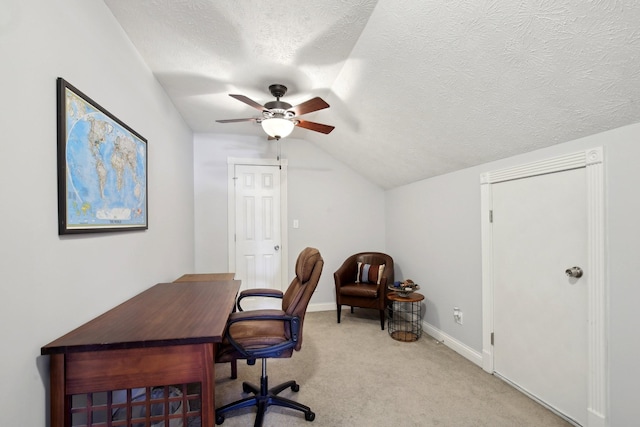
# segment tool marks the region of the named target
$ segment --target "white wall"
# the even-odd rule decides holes
[[[426,297],[426,322],[480,354],[482,349],[480,193],[479,177],[481,173],[599,146],[604,146],[605,187],[608,272],[610,304],[609,327],[610,404],[610,426],[635,425],[640,418],[637,387],[640,380],[640,341],[637,336],[636,304],[640,299],[638,280],[640,276],[640,200],[637,187],[640,180],[640,169],[637,165],[640,154],[640,124],[635,124],[533,152],[407,185],[387,192],[387,250],[392,254],[402,274],[420,283]],[[464,326],[454,323],[452,313],[454,304],[464,311]]]
[[[455,339],[476,350],[482,348],[481,296],[482,292],[480,225],[480,206],[479,173],[471,168],[456,173],[440,176],[388,191],[386,205],[387,251],[394,256],[397,279],[409,278],[420,284],[426,306],[425,321]],[[460,326],[453,321],[453,306],[459,307],[464,313],[464,325]]]
[[[304,140],[287,138],[281,142],[282,158],[288,160],[288,260],[289,264],[288,281],[294,277],[295,261],[300,251],[308,246],[317,247],[326,261],[319,285],[312,299],[310,309],[321,306],[335,309],[335,297],[333,273],[349,255],[360,251],[371,250],[383,251],[385,242],[384,219],[384,191],[368,181],[312,144]],[[196,271],[201,272],[227,271],[227,158],[276,158],[275,141],[268,142],[257,127],[255,136],[197,134],[194,138],[194,155],[196,239]],[[300,228],[293,230],[292,219],[299,219]]]
[[[0,372],[2,380],[0,422],[2,426],[47,426],[48,358],[39,356],[41,346],[155,283],[170,280],[189,270],[206,271],[226,271],[226,157],[274,157],[262,137],[196,135],[192,152],[192,135],[103,3],[96,0],[3,0],[0,4],[0,47],[3,105],[0,117],[0,219],[4,225],[0,245],[3,298],[0,303],[0,338],[5,346]],[[332,273],[347,255],[361,250],[385,250],[395,257],[398,278],[411,278],[422,284],[427,300],[427,321],[476,351],[481,351],[481,276],[479,175],[483,172],[599,145],[605,146],[607,220],[610,297],[609,352],[612,426],[633,425],[640,417],[640,408],[637,404],[637,385],[640,380],[640,342],[637,338],[635,308],[639,299],[640,205],[636,187],[640,179],[640,125],[633,125],[524,155],[411,184],[385,193],[304,140],[286,139],[282,155],[289,160],[289,219],[300,219],[300,229],[289,228],[289,263],[292,270],[297,252],[306,245],[317,246],[327,261],[313,304],[334,304]],[[149,231],[61,237],[57,233],[56,138],[55,77],[64,77],[149,140]],[[460,305],[466,317],[463,327],[452,322],[451,308]]]
[[[103,2],[95,0],[3,0],[0,4],[0,40],[2,111],[0,115],[0,221],[3,227],[0,243],[0,271],[2,275],[2,298],[0,304],[0,339],[3,349],[0,377],[1,426],[48,426],[48,357],[40,357],[40,348],[65,333],[158,282],[172,280],[184,272],[193,270],[193,247],[192,135]],[[149,230],[145,231],[59,237],[57,227],[56,107],[56,77],[63,77],[142,135],[148,140]]]

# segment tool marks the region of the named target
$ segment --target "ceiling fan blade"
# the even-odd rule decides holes
[[[216,122],[221,123],[231,123],[240,122],[255,121],[258,119],[254,118],[242,118],[240,119],[232,119],[220,120],[216,120]]]
[[[314,131],[326,134],[328,134],[336,127],[332,126],[303,120],[298,120],[297,126]]]
[[[243,95],[232,94],[228,95],[240,101],[245,103],[250,106],[260,111],[263,111],[267,109],[262,105]]]
[[[295,106],[288,110],[293,112],[295,116],[301,115],[316,111],[330,107],[330,105],[320,98],[316,97]]]

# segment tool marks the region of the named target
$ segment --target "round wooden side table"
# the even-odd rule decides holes
[[[390,292],[387,296],[389,303],[387,307],[387,327],[389,335],[396,340],[406,342],[412,342],[418,340],[422,333],[422,306],[421,301],[425,298],[421,293],[414,292],[405,297],[399,295],[395,292]]]

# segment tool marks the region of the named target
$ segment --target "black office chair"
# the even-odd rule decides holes
[[[230,411],[251,406],[258,406],[254,427],[261,427],[267,408],[272,405],[286,407],[303,412],[307,421],[314,421],[315,415],[308,406],[277,395],[288,387],[295,392],[299,391],[299,385],[294,381],[289,381],[269,389],[267,373],[267,358],[290,358],[294,350],[299,351],[302,343],[302,331],[306,309],[318,283],[324,263],[319,251],[313,248],[306,248],[300,254],[296,263],[296,275],[285,293],[272,289],[253,289],[242,291],[238,299],[238,311],[230,315],[225,336],[216,355],[216,362],[232,362],[238,359],[246,359],[248,364],[253,365],[257,359],[262,359],[262,371],[259,387],[246,382],[243,383],[243,391],[254,395],[216,409],[216,424],[222,424],[225,419],[225,414]],[[251,296],[282,298],[282,309],[266,309],[247,311],[242,311],[241,300]]]

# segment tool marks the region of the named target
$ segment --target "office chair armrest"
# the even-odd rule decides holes
[[[300,327],[300,318],[297,316],[292,316],[285,314],[280,310],[272,310],[266,309],[264,310],[254,310],[250,311],[233,313],[229,318],[225,335],[231,345],[250,362],[258,358],[267,357],[295,347],[299,339]],[[284,322],[288,322],[291,338],[284,342],[259,348],[251,349],[246,348],[236,341],[231,334],[231,325],[242,322],[261,321],[266,320],[279,320]]]
[[[248,289],[241,292],[238,298],[237,303],[238,311],[242,312],[243,310],[241,307],[240,303],[243,298],[250,297],[265,297],[283,299],[283,292],[279,290],[275,289],[267,288],[255,288],[253,289]]]

